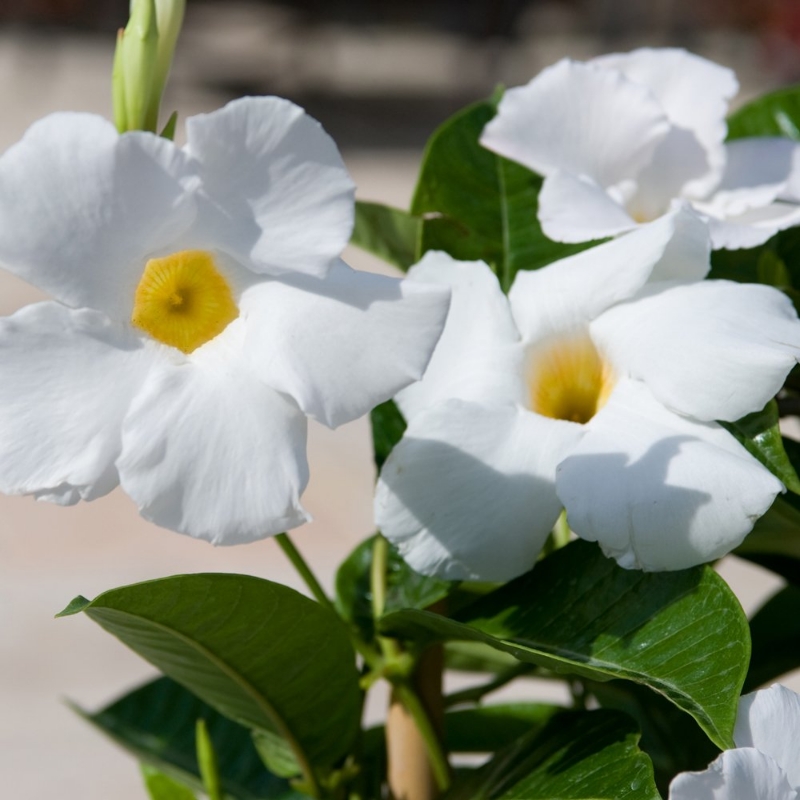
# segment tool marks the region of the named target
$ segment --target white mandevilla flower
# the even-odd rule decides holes
[[[800,695],[776,683],[769,689],[756,691],[741,698],[734,735],[736,749],[723,752],[705,771],[681,773],[670,783],[669,800],[798,800],[800,789]]]
[[[412,279],[452,286],[453,300],[445,331],[422,381],[398,393],[397,401],[410,425],[383,468],[375,503],[378,525],[416,571],[456,579],[507,580],[531,568],[563,506],[572,529],[582,538],[595,541],[624,567],[652,570],[681,569],[720,557],[738,544],[783,488],[781,483],[715,421],[733,421],[761,408],[778,391],[800,352],[800,323],[789,299],[771,287],[704,280],[710,256],[707,228],[689,209],[681,209],[626,235],[536,271],[520,272],[506,298],[492,272],[481,262],[459,263],[440,253],[429,254],[409,272]]]
[[[583,63],[565,59],[544,70],[527,85],[506,91],[495,118],[485,127],[480,143],[492,150],[522,164],[544,176],[538,214],[545,234],[556,241],[578,242],[618,235],[667,213],[676,197],[689,201],[709,221],[714,249],[754,247],[781,229],[800,224],[800,206],[797,202],[800,165],[797,146],[791,140],[774,137],[747,138],[725,144],[727,103],[739,90],[734,72],[680,49],[640,49],[627,54],[609,55]]]
[[[102,496],[120,483],[147,518],[162,526],[221,544],[245,542],[297,526],[309,518],[299,500],[309,478],[305,451],[307,415],[333,426],[358,417],[422,374],[443,326],[449,292],[352,270],[337,258],[348,241],[353,221],[353,185],[330,137],[296,105],[277,98],[244,98],[214,113],[188,119],[186,148],[143,131],[119,135],[108,121],[90,114],[57,113],[34,124],[21,141],[0,157],[0,264],[56,299],[24,308],[0,324],[0,490],[69,504]]]

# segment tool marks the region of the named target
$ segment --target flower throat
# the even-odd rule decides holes
[[[162,343],[173,346],[185,353],[190,353],[218,335],[239,315],[229,284],[219,271],[211,254],[201,250],[186,250],[148,261],[136,290],[131,320],[134,325]]]

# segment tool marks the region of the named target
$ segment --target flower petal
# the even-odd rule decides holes
[[[293,397],[305,413],[332,427],[357,418],[404,387],[421,378],[445,324],[450,294],[446,288],[356,271],[339,260],[325,278],[301,276],[263,282],[243,293],[240,307],[246,320],[245,352],[255,373],[268,385]]]
[[[480,142],[486,147],[543,175],[549,175],[558,170],[589,177],[604,188],[634,177],[649,161],[658,143],[668,133],[669,125],[662,110],[647,88],[634,84],[618,72],[602,69],[565,59],[544,70],[527,85],[506,91],[499,105],[497,115],[484,129]]]
[[[727,134],[726,117],[729,100],[735,96],[739,87],[733,71],[679,48],[641,48],[626,54],[613,54],[593,59],[590,64],[620,71],[630,80],[650,89],[672,124],[691,131],[707,151],[709,164],[712,169],[707,178],[685,188],[690,194],[701,195],[711,188],[724,164],[724,154],[721,146]]]
[[[113,319],[129,319],[135,289],[148,255],[168,245],[190,225],[196,212],[192,190],[197,180],[185,155],[168,140],[138,131],[120,136],[108,121],[90,114],[58,113],[36,122],[19,142],[0,157],[0,262],[10,271],[70,306],[94,308],[105,312]]]
[[[452,288],[452,298],[445,328],[422,380],[409,386],[398,394],[397,401],[406,418],[410,419],[424,409],[453,398],[491,404],[522,403],[525,395],[522,377],[523,352],[507,299],[490,269],[483,262],[459,262],[442,252],[430,252],[407,274],[412,283],[441,285]]]
[[[668,211],[674,198],[679,198],[689,193],[689,188],[697,183],[698,176],[708,175],[710,168],[708,154],[691,131],[673,126],[657,148],[650,163],[640,172],[635,193],[627,200],[626,207],[629,213],[638,220],[643,221],[655,219]],[[714,184],[718,179],[718,173],[714,178]]]
[[[753,749],[745,748],[723,752],[704,772],[685,772],[676,776],[670,784],[669,800],[797,800],[798,796],[787,781],[786,775],[771,758]]]
[[[531,569],[562,508],[554,489],[555,466],[582,433],[580,425],[548,419],[514,406],[486,406],[455,399],[428,409],[415,417],[384,465],[376,490],[375,519],[383,534],[398,547],[404,559],[418,572],[450,579],[505,581]]]
[[[742,697],[740,701],[734,736],[737,747],[752,747],[772,758],[786,774],[790,785],[795,788],[800,787],[800,695],[776,683],[768,689],[760,690]]]
[[[642,383],[620,380],[607,404],[586,425],[586,435],[557,469],[557,492],[567,510],[570,527],[582,538],[598,542],[606,554],[616,559],[621,566],[655,571],[683,569],[721,557],[739,544],[784,487],[720,426],[695,422],[668,411],[655,400]]]
[[[122,486],[138,505],[142,516],[161,526],[221,545],[249,542],[297,526],[310,519],[298,500],[309,479],[306,458],[306,418],[292,402],[254,379],[233,353],[226,353],[224,347],[208,345],[192,354],[192,361],[178,365],[170,364],[152,372],[134,401],[123,426],[123,451],[117,463]]]
[[[624,208],[590,178],[560,171],[556,171],[545,177],[539,196],[538,216],[544,233],[555,241],[575,243],[605,238],[633,229],[637,225]]]
[[[800,224],[800,205],[777,201],[766,206],[749,210],[739,215],[721,219],[710,217],[708,223],[714,249],[731,249],[752,248],[764,243],[778,231]]]
[[[793,141],[777,137],[754,137],[734,141],[726,144],[727,162],[721,182],[712,196],[697,207],[713,216],[723,218],[741,215],[752,209],[760,208],[773,202],[787,185],[792,171],[794,156],[797,146]]]
[[[142,342],[127,329],[113,325],[103,314],[86,309],[72,310],[51,301],[29,306],[0,321],[0,448],[0,491],[7,494],[30,494],[63,504],[94,499],[110,492],[119,482],[114,463],[120,451],[122,422],[132,398],[158,356],[157,349]]]
[[[800,323],[791,301],[781,292],[771,287],[716,280],[678,285],[652,284],[631,301],[609,309],[590,324],[591,337],[619,374],[642,380],[658,400],[674,411],[705,421],[718,420],[733,421],[762,408],[781,388],[788,373],[800,357]]]
[[[276,97],[248,97],[230,102],[221,110],[187,119],[187,150],[200,162],[204,188],[214,208],[204,206],[199,234],[207,237],[208,247],[219,247],[252,266],[256,272],[274,275],[295,272],[324,275],[332,259],[338,257],[350,239],[354,217],[354,186],[335,145],[318,122],[293,103]]]
[[[679,209],[624,236],[561,260],[538,270],[519,272],[509,293],[512,312],[524,341],[538,341],[550,335],[585,327],[594,318],[613,305],[631,297],[649,280],[688,279],[702,278],[709,269],[709,247],[706,227],[693,212],[685,208]]]

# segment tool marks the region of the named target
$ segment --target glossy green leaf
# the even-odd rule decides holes
[[[196,800],[196,796],[191,789],[153,768],[143,765],[141,771],[150,800]]]
[[[424,611],[408,610],[384,616],[380,627],[386,634],[415,641],[459,640],[484,642],[517,658],[552,670],[602,680],[621,678],[647,685],[693,716],[713,741],[721,747],[731,746],[738,699],[745,675],[750,649],[748,624],[739,603],[724,581],[709,566],[676,572],[650,573],[620,568],[593,544],[577,540],[538,563],[535,569],[471,605],[450,619]]]
[[[772,400],[761,411],[752,413],[733,423],[719,423],[726,429],[758,460],[783,482],[790,491],[800,494],[800,480],[785,450],[779,426],[779,415],[776,401]]]
[[[227,717],[246,726],[284,737],[307,776],[314,767],[329,768],[349,751],[359,728],[361,699],[354,653],[344,624],[327,609],[285,586],[250,576],[227,574],[196,574],[151,581],[105,592],[83,609],[84,613],[148,661]]]
[[[650,758],[653,763],[656,784],[666,797],[669,784],[678,772],[704,770],[717,756],[720,751],[709,739],[692,717],[684,713],[662,696],[632,682],[615,680],[602,683],[588,682],[587,688],[603,708],[620,710],[632,717],[637,723],[642,734],[639,746]]]
[[[356,201],[355,222],[351,243],[375,255],[405,271],[419,259],[420,240],[422,233],[422,219],[405,211],[377,203],[361,201]]]
[[[131,692],[100,711],[92,714],[76,708],[77,712],[123,748],[160,772],[199,791],[203,789],[196,753],[195,728],[197,719],[204,719],[217,756],[222,787],[227,796],[236,800],[298,800],[301,796],[292,789],[287,782],[266,771],[253,746],[249,731],[225,717],[169,678],[159,678]]]
[[[263,731],[253,731],[253,742],[260,757],[269,772],[282,778],[293,778],[301,774],[301,769],[291,749],[283,738],[275,734]]]
[[[374,636],[374,629],[370,575],[374,542],[374,535],[358,545],[340,566],[336,575],[336,606],[343,618],[356,626],[368,641]],[[408,608],[425,608],[444,598],[457,584],[453,582],[427,577],[413,571],[401,557],[395,547],[389,543],[387,565],[387,580],[385,608],[387,612]]]
[[[556,716],[541,730],[535,730],[520,739],[478,771],[462,780],[445,796],[446,800],[661,800],[653,780],[652,766],[647,756],[637,748],[639,733],[632,719],[618,712],[601,710],[585,712],[565,712]]]
[[[535,269],[595,244],[568,245],[551,241],[543,234],[537,218],[538,198],[541,178],[524,167],[494,154],[480,145],[479,138],[485,125],[496,113],[496,101],[490,100],[472,105],[453,116],[435,131],[427,145],[419,178],[411,206],[411,214],[425,217],[422,233],[421,253],[439,248],[462,260],[483,260],[495,270],[504,289],[508,290],[517,271],[524,269]]]
[[[766,94],[744,105],[728,118],[728,140],[747,137],[762,136],[780,136],[800,141],[800,85],[786,88]]]
[[[370,415],[373,443],[374,460],[378,471],[382,467],[395,445],[400,441],[407,427],[405,420],[393,400],[389,400],[373,408]]]
[[[446,747],[449,752],[460,753],[474,753],[495,752],[513,743],[517,738],[543,728],[555,714],[564,710],[560,707],[548,703],[513,703],[481,706],[474,708],[448,711],[444,718]]]
[[[745,684],[745,691],[751,691],[800,666],[800,587],[791,585],[777,592],[761,607],[751,620],[752,653],[749,670]]]

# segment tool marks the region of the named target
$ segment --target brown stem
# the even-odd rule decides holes
[[[441,793],[428,754],[428,747],[413,717],[402,701],[402,692],[396,687],[392,692],[386,725],[388,768],[388,781],[391,797],[395,800],[435,800]],[[443,731],[444,707],[442,692],[443,650],[440,645],[427,650],[420,659],[413,680],[414,691],[421,701],[441,742]]]

